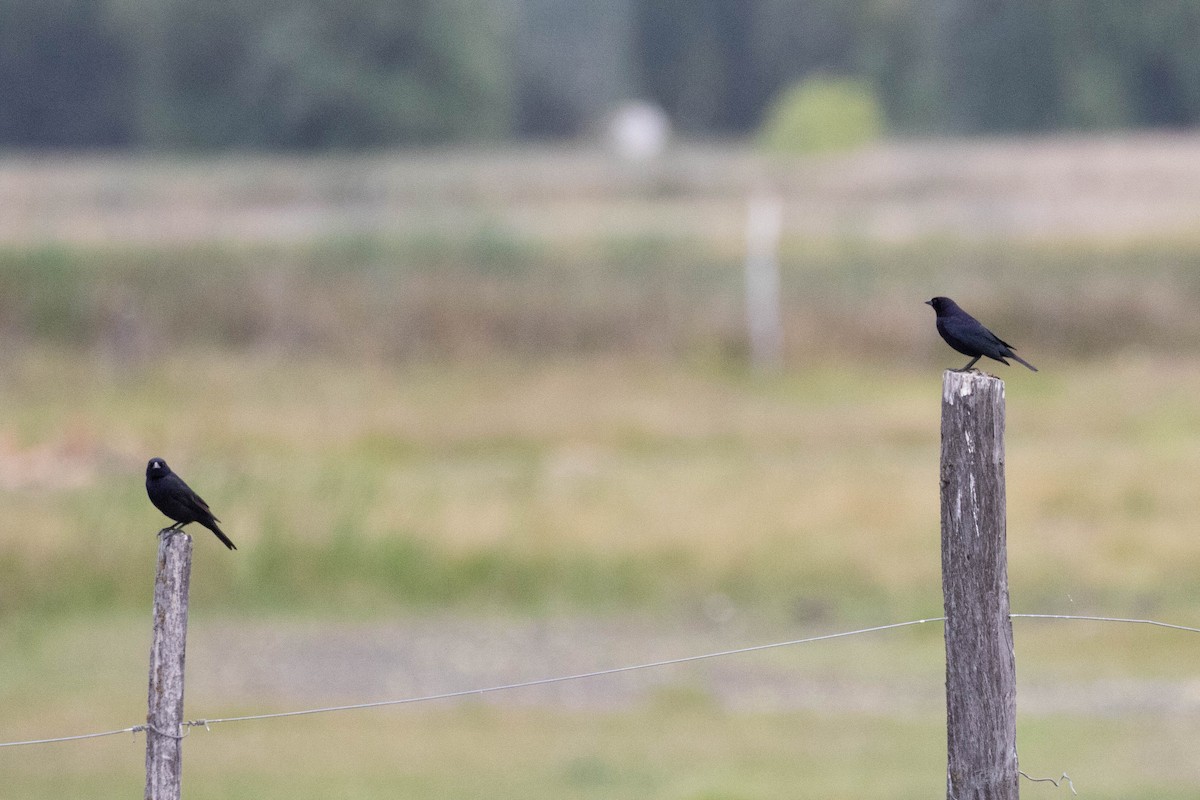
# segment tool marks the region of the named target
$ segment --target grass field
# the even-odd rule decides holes
[[[188,740],[184,789],[195,798],[295,798],[415,796],[434,798],[503,797],[660,798],[667,800],[752,800],[800,795],[827,798],[927,798],[944,792],[944,723],[935,712],[911,720],[860,714],[726,714],[710,709],[651,708],[623,713],[471,708],[409,714],[397,720],[299,722],[285,739],[268,731],[197,732]],[[1197,736],[1194,722],[1178,723],[1164,737],[1161,722],[1152,719],[1108,720],[1037,720],[1021,727],[1022,742],[1055,742],[1059,756],[1047,766],[1049,770],[1066,761],[1077,766],[1072,778],[1081,796],[1110,800],[1180,800],[1195,796],[1195,773],[1187,767]],[[26,760],[6,772],[6,796],[23,799],[47,796],[127,797],[141,788],[138,741],[114,739],[59,760]],[[1052,798],[1070,794],[1068,789],[1022,781],[1023,796]]]
[[[498,604],[535,610],[608,608],[686,602],[717,592],[744,603],[817,619],[858,617],[862,612],[925,616],[938,605],[937,466],[938,369],[826,365],[772,378],[694,368],[588,360],[532,365],[486,363],[373,369],[199,353],[117,378],[103,365],[43,352],[11,367],[3,396],[13,434],[3,453],[5,505],[13,534],[3,540],[5,609],[71,610],[97,603],[137,606],[145,601],[142,563],[160,519],[144,498],[140,478],[146,454],[165,455],[214,502],[245,552],[205,554],[211,541],[199,536],[207,576],[193,591],[229,611],[251,605],[356,608]],[[1094,610],[1182,614],[1194,607],[1200,554],[1192,545],[1192,494],[1183,476],[1197,468],[1200,431],[1191,403],[1200,388],[1200,363],[1128,356],[1010,375],[1008,454],[1011,581],[1016,604],[1056,611],[1083,604]],[[34,391],[84,381],[89,392]],[[72,581],[46,580],[60,570]]]
[[[940,614],[937,464],[941,369],[964,361],[935,338],[927,296],[956,295],[1043,371],[994,368],[1007,381],[1010,578],[1014,611],[1144,617],[1195,625],[1200,593],[1193,476],[1200,474],[1200,241],[1188,227],[1193,183],[1163,179],[1174,213],[1109,220],[1121,188],[1199,163],[1200,145],[1174,139],[1100,143],[954,144],[940,163],[926,144],[870,152],[859,162],[769,164],[741,151],[690,150],[652,176],[571,153],[449,154],[316,162],[269,159],[210,162],[9,160],[0,173],[15,210],[0,227],[0,408],[0,506],[0,741],[99,730],[140,722],[157,515],[141,488],[146,459],[162,455],[210,501],[240,549],[231,554],[197,529],[187,716],[216,716],[398,697],[599,669]],[[186,744],[185,791],[193,797],[571,796],[602,798],[929,797],[944,785],[940,631],[926,628],[673,670],[623,691],[597,689],[196,730]],[[1022,765],[1033,775],[1070,774],[1086,797],[1194,797],[1198,637],[1180,632],[1030,621],[1017,623]],[[779,375],[747,369],[742,345],[738,229],[744,195],[766,171],[791,195],[782,260],[788,364]],[[140,784],[142,739],[119,738],[0,753],[4,797],[125,796]],[[1063,171],[1048,203],[1026,161]],[[1026,783],[1027,796],[1059,796],[1067,790]],[[898,205],[926,214],[889,227]]]
[[[821,797],[914,798],[935,795],[943,786],[944,746],[939,630],[934,626],[874,638],[770,652],[571,685],[568,689],[523,690],[477,699],[276,720],[220,724],[191,731],[185,746],[185,791],[199,797],[373,797],[409,793],[432,797],[521,796],[537,797],[768,798],[801,794]],[[1082,796],[1109,798],[1182,798],[1192,796],[1200,774],[1191,755],[1200,737],[1190,665],[1149,665],[1138,685],[1116,676],[1138,671],[1103,660],[1089,665],[1087,654],[1194,649],[1189,640],[1125,630],[1048,629],[1017,623],[1021,765],[1033,777],[1071,776]],[[541,646],[520,651],[491,647],[529,624],[517,618],[492,617],[469,629],[449,620],[437,638],[446,649],[427,653],[429,629],[422,620],[320,625],[276,615],[250,623],[252,637],[237,636],[240,625],[199,614],[189,642],[189,718],[277,710],[406,695],[400,687],[422,679],[461,688],[455,660],[475,646],[498,677],[565,674],[562,624],[536,634]],[[11,691],[4,692],[5,725],[29,734],[100,729],[109,724],[135,725],[143,694],[145,618],[93,616],[7,641],[0,660]],[[91,741],[0,752],[6,797],[124,797],[141,785],[142,738],[127,734]],[[677,624],[640,637],[641,655],[742,631],[719,630],[682,638]],[[590,637],[606,627],[577,622],[571,648],[595,650]],[[1024,783],[1026,797],[1059,797],[1068,790]],[[655,628],[644,619],[609,621],[604,645],[618,626]],[[637,657],[619,648],[595,659],[602,664]],[[408,664],[415,655],[431,660],[436,677]],[[762,678],[772,674],[787,688],[774,695]],[[291,680],[305,686],[302,697],[279,688]]]

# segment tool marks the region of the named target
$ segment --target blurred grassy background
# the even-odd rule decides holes
[[[708,633],[663,657],[940,614],[937,473],[940,370],[963,362],[937,339],[924,298],[953,295],[1042,369],[1037,375],[993,365],[1008,383],[1009,553],[1014,611],[1147,616],[1194,623],[1199,563],[1191,476],[1200,473],[1200,277],[1194,182],[1155,182],[1176,214],[1121,215],[1171,154],[1185,177],[1200,158],[1200,142],[1147,139],[1077,144],[1050,199],[1028,173],[1056,160],[1061,143],[998,143],[892,146],[857,157],[772,162],[736,149],[688,149],[644,173],[586,152],[438,153],[317,160],[6,162],[0,165],[0,197],[12,211],[0,228],[0,408],[0,497],[7,514],[0,536],[0,740],[119,727],[139,720],[156,532],[164,521],[145,499],[141,476],[149,456],[164,456],[213,506],[240,549],[228,554],[197,529],[191,659],[224,653],[226,685],[189,687],[189,716],[313,705],[309,691],[263,696],[216,632],[271,620],[285,639],[296,620],[316,620],[331,637],[353,622],[366,640],[389,636],[373,625],[436,614],[492,620],[501,631],[515,619],[627,620],[646,635],[593,667],[640,662],[673,625]],[[862,649],[831,649],[817,671],[855,687],[934,688],[918,710],[730,707],[689,682],[598,713],[548,705],[390,711],[192,734],[188,751],[188,794],[222,796],[478,796],[481,787],[521,796],[773,798],[804,784],[821,797],[925,797],[942,785],[939,641],[895,636]],[[1196,643],[1180,634],[1017,626],[1018,670],[1034,701],[1023,707],[1022,760],[1047,775],[1066,770],[1095,797],[1192,797],[1200,779],[1184,756],[1111,763],[1111,753],[1200,744],[1193,719],[1137,705],[1146,684],[1194,709]],[[775,376],[746,368],[741,318],[741,226],[746,196],[765,180],[784,194],[787,213],[782,259],[787,368]],[[0,751],[0,780],[15,798],[137,786],[139,747],[118,741],[69,747],[71,769],[58,769],[64,750]],[[335,703],[412,694],[411,684],[383,681],[357,686]],[[1079,685],[1089,700],[1065,710],[1037,697]],[[530,678],[558,673],[563,665],[533,657]],[[1117,718],[1100,719],[1107,696],[1128,699]]]

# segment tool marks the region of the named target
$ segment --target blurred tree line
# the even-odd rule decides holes
[[[638,97],[659,102],[682,131],[703,134],[740,134],[756,128],[772,98],[806,75],[857,76],[875,89],[893,131],[968,133],[1193,125],[1200,119],[1200,4],[1183,0],[1053,0],[450,0],[0,0],[0,144],[20,147],[325,148],[573,135],[585,130],[621,100]]]

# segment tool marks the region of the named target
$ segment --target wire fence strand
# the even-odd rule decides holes
[[[292,717],[395,706],[483,695],[507,691],[595,678],[801,645],[893,630],[945,621],[944,615],[858,629],[770,643],[580,673],[421,696],[251,715],[197,719],[184,722],[182,728],[204,727],[208,729],[217,724]],[[1077,615],[1012,613],[1010,619],[1025,619],[1084,621],[1143,625],[1200,634],[1200,628],[1146,619]],[[0,742],[0,748],[50,744],[144,732],[148,726],[141,724],[118,729],[100,732],[31,740]]]
[[[30,745],[40,745],[106,737],[128,733],[133,734],[146,730],[146,725],[142,724],[120,729],[100,732],[41,739],[8,742],[0,743],[0,747],[14,747]]]
[[[1063,772],[1058,779],[1045,777],[1032,777],[1023,771],[1019,770],[1018,774],[1031,782],[1040,783],[1050,783],[1056,788],[1061,788],[1064,784],[1069,787],[1072,795],[1078,795],[1072,780],[1066,772]]]
[[[1200,628],[1145,619],[1127,618],[1117,618],[1097,616],[1019,613],[1012,613],[1009,618],[1061,620],[1086,621],[1138,624],[1159,627],[1167,629],[1196,633],[1200,633]]]
[[[383,707],[466,697],[581,680],[718,658],[890,630],[944,620],[944,617],[935,617],[817,636],[663,660],[569,675],[531,680],[479,688],[406,698],[265,714],[195,720],[183,723],[188,726],[209,726],[214,724],[278,718]]]

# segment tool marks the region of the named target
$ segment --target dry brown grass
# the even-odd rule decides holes
[[[580,148],[531,148],[489,152],[457,150],[402,151],[361,156],[308,158],[241,156],[184,160],[127,157],[9,158],[0,164],[0,241],[25,244],[49,241],[84,243],[291,242],[367,233],[391,237],[433,234],[455,237],[486,222],[528,238],[560,243],[654,236],[700,240],[728,254],[740,250],[745,198],[759,187],[776,187],[786,199],[786,235],[801,238],[859,237],[897,242],[936,236],[1112,241],[1178,235],[1192,240],[1200,216],[1200,138],[1182,134],[895,142],[844,155],[792,160],[770,159],[741,147],[681,145],[659,163],[645,168],[624,164],[599,151]]]
[[[589,150],[425,151],[323,159],[248,157],[171,161],[149,158],[9,159],[0,163],[0,332],[11,340],[94,346],[120,360],[156,359],[179,347],[228,347],[340,358],[425,359],[622,353],[654,358],[740,361],[743,357],[741,252],[746,198],[764,184],[778,188],[786,202],[782,263],[787,353],[795,364],[847,355],[913,363],[938,351],[918,301],[934,294],[954,295],[1029,352],[1093,356],[1129,348],[1186,353],[1200,347],[1200,274],[1194,268],[1200,247],[1200,140],[1179,135],[1114,138],[895,143],[837,158],[779,162],[733,147],[682,146],[662,163],[639,171]]]

